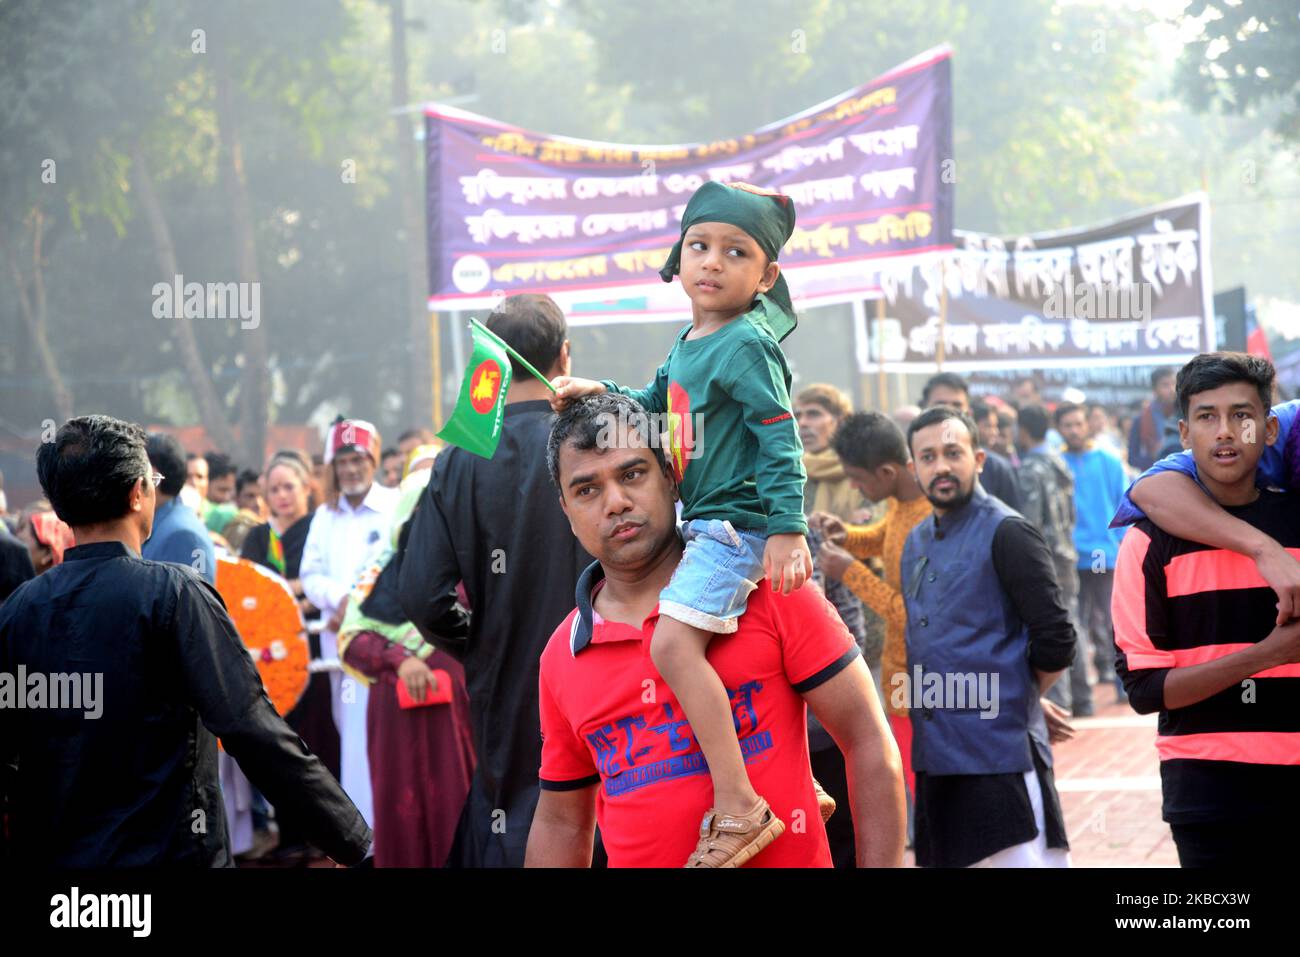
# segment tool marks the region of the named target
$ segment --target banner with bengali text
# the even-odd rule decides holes
[[[526,292],[551,294],[575,321],[639,321],[689,317],[689,302],[676,283],[663,283],[657,272],[680,233],[680,217],[692,193],[706,181],[744,182],[785,192],[795,200],[798,225],[779,258],[797,306],[850,301],[873,292],[864,262],[951,248],[953,191],[950,49],[932,49],[865,85],[747,135],[705,144],[642,146],[587,141],[535,133],[443,105],[426,108],[427,207],[430,309],[487,309],[502,296]]]
[[[913,261],[873,265],[883,304],[871,303],[860,318],[859,336],[868,347],[858,349],[860,371],[931,372],[937,368],[941,352],[944,370],[967,371],[988,368],[1020,369],[1178,363],[1217,346],[1210,271],[1208,198],[1196,193],[1092,227],[1006,237],[956,230],[954,249]]]

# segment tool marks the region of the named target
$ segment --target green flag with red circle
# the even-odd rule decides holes
[[[440,439],[490,460],[497,448],[502,428],[506,393],[510,385],[512,369],[507,346],[487,328],[476,322],[471,322],[472,351],[456,405],[449,419],[437,434]]]
[[[512,358],[554,393],[550,381],[504,341],[476,319],[470,319],[470,325],[473,347],[455,409],[438,436],[445,441],[485,458],[492,458],[498,445],[502,428],[505,398],[512,376]]]

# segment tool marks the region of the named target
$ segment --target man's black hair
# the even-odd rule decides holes
[[[213,451],[205,455],[209,471],[209,481],[213,482],[228,475],[237,473],[237,468],[229,456],[223,453]]]
[[[943,372],[932,376],[924,386],[920,402],[923,407],[928,405],[931,392],[936,387],[945,387],[962,392],[969,396],[969,387],[966,381],[959,375],[949,372]]]
[[[1177,374],[1176,391],[1181,417],[1187,419],[1192,397],[1199,393],[1210,391],[1231,383],[1244,382],[1256,387],[1263,409],[1267,414],[1272,402],[1272,389],[1276,371],[1271,362],[1259,357],[1237,352],[1215,352],[1196,356],[1182,367]]]
[[[236,497],[238,497],[247,486],[260,482],[261,478],[257,472],[251,469],[244,469],[237,474],[236,483]]]
[[[138,425],[102,415],[71,418],[60,427],[53,441],[41,444],[37,454],[37,473],[44,493],[58,517],[73,528],[117,520],[128,513],[130,490],[142,477],[149,481],[150,466],[146,450],[146,433]]]
[[[537,294],[518,294],[504,298],[484,323],[490,331],[501,338],[525,359],[540,373],[547,374],[557,362],[567,335],[567,325],[563,312],[549,296]],[[514,377],[532,375],[511,356]]]
[[[990,413],[996,414],[993,406],[981,399],[972,399],[970,402],[970,414],[973,420],[978,424],[987,418]]]
[[[563,494],[559,473],[559,453],[567,443],[580,452],[596,449],[602,433],[607,436],[622,422],[630,429],[636,432],[651,450],[658,465],[662,468],[667,467],[659,435],[652,435],[651,420],[643,408],[635,401],[618,393],[608,392],[581,398],[572,403],[556,417],[548,440],[546,458],[550,476],[557,489]]]
[[[159,487],[159,493],[174,497],[178,495],[187,480],[187,461],[183,447],[174,436],[164,433],[149,433],[146,442],[146,452],[151,465],[165,477]]]
[[[936,406],[924,411],[911,422],[907,434],[907,447],[911,451],[913,435],[920,430],[951,419],[955,419],[965,426],[970,436],[972,451],[981,449],[977,426],[970,416],[949,406]]]
[[[1087,412],[1086,407],[1078,403],[1066,402],[1061,402],[1054,411],[1053,420],[1058,430],[1061,422],[1065,416],[1076,412],[1083,413],[1086,422]]]
[[[1033,442],[1042,442],[1046,437],[1049,426],[1048,413],[1042,405],[1028,405],[1020,410],[1018,422],[1020,430],[1026,434]]]
[[[401,455],[400,449],[394,447],[390,447],[382,450],[380,457],[381,462],[389,457]]]
[[[832,438],[832,447],[843,464],[872,471],[887,463],[905,466],[908,460],[908,453],[903,434],[896,423],[887,416],[875,411],[852,413],[842,420]]]
[[[1153,390],[1162,379],[1168,377],[1174,377],[1176,374],[1174,368],[1167,366],[1160,366],[1153,370],[1150,377],[1150,382]]]

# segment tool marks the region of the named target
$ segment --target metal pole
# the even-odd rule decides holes
[[[936,363],[937,371],[942,371],[945,354],[945,332],[947,316],[948,300],[945,273],[945,260],[940,258],[939,264],[940,268],[941,288],[938,337],[936,347]]]
[[[878,366],[877,376],[878,390],[878,410],[883,414],[887,414],[887,384],[883,346],[884,336],[884,322],[886,314],[886,303],[883,295],[877,300],[876,319],[876,342]]]

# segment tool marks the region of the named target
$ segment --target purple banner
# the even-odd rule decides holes
[[[680,232],[680,217],[692,193],[706,181],[744,182],[781,191],[793,197],[799,222],[780,259],[797,305],[848,300],[873,290],[860,264],[866,260],[952,248],[951,103],[950,51],[945,46],[928,52],[861,87],[748,135],[706,144],[643,146],[594,142],[538,134],[447,107],[433,106],[426,111],[426,137],[430,308],[479,309],[519,291],[548,293],[572,310],[654,319],[656,313],[684,313],[689,305],[679,291],[661,282],[657,273]]]

